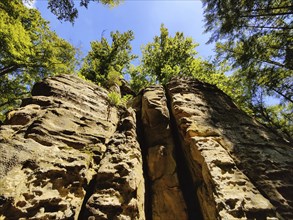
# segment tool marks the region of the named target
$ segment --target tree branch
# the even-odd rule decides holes
[[[293,27],[279,27],[265,26],[258,26],[248,25],[246,26],[239,26],[242,28],[251,28],[266,29],[275,29],[288,30],[292,30],[293,28]]]
[[[263,14],[247,15],[241,15],[238,17],[244,18],[248,17],[249,18],[259,17],[274,16],[285,15],[289,15],[293,14],[293,12],[283,12],[281,13],[273,13]]]
[[[15,65],[11,65],[11,66],[1,68],[0,71],[0,77],[5,75],[18,69],[18,68],[20,68]]]
[[[263,62],[277,66],[290,70],[292,70],[292,68],[290,68],[285,65],[275,61],[269,60],[260,60],[258,61]]]
[[[288,101],[292,103],[293,103],[293,102],[292,98],[289,97],[283,94],[277,90],[273,87],[270,88],[270,89],[275,92],[279,95],[286,99]]]
[[[274,10],[283,9],[289,9],[293,10],[293,5],[289,5],[291,6],[287,6],[273,7],[261,8],[255,9],[244,11],[245,14],[245,12],[249,12],[264,11]]]
[[[11,99],[3,103],[0,103],[0,108],[6,105],[12,104],[14,102],[21,99],[22,97],[23,96],[28,94],[31,92],[25,92],[20,94],[19,93],[18,97]]]

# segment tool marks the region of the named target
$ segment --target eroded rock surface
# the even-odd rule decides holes
[[[189,166],[194,183],[197,187],[197,193],[201,205],[204,218],[212,220],[217,219],[293,219],[292,199],[293,185],[292,175],[293,153],[292,146],[238,109],[234,105],[229,97],[215,87],[195,80],[173,79],[168,85],[168,94],[170,98],[172,112],[176,120],[184,153]]]
[[[174,157],[175,152],[174,145],[175,145],[171,131],[170,122],[170,117],[164,90],[162,86],[153,86],[155,87],[150,87],[144,90],[142,97],[142,120],[144,132],[144,147],[146,147],[148,152],[147,156],[148,174],[151,181],[151,188],[152,218],[153,220],[174,219],[179,219],[181,220],[188,219],[187,209],[179,183],[177,172],[177,166]]]
[[[104,156],[97,167],[97,173],[95,179],[94,178],[93,190],[86,204],[84,212],[81,214],[80,219],[119,219],[123,220],[140,219],[145,219],[144,210],[144,182],[142,168],[142,157],[139,145],[136,138],[136,120],[134,111],[125,109],[120,120],[116,131],[109,140]]]
[[[63,75],[57,77],[49,78],[35,85],[32,92],[33,97],[23,101],[22,107],[9,113],[7,120],[1,127],[0,134],[0,173],[1,177],[0,182],[0,215],[6,219],[77,219],[86,214],[86,208],[95,216],[99,213],[107,219],[110,211],[105,210],[120,206],[119,210],[111,213],[111,217],[118,219],[144,219],[143,206],[144,201],[141,154],[136,138],[135,127],[135,119],[131,110],[122,110],[109,105],[107,91],[93,84],[87,83],[73,75]],[[104,186],[94,183],[102,178]],[[96,201],[95,207],[91,206],[91,201]],[[107,201],[109,195],[114,195]],[[102,176],[107,174],[109,179]]]
[[[130,219],[151,219],[172,220],[183,219],[226,220],[241,219],[274,220],[293,219],[293,149],[290,144],[239,110],[225,94],[215,87],[195,80],[174,78],[165,88],[161,86],[148,87],[133,100],[133,108],[111,106],[106,90],[84,81],[73,75],[63,75],[45,79],[34,86],[31,98],[23,100],[21,107],[9,113],[5,122],[0,128],[0,219],[74,219],[78,220],[89,219]],[[122,95],[132,93],[126,82],[119,89]],[[196,209],[198,200],[202,209],[197,213],[189,211]],[[146,201],[151,201],[151,206],[146,205]]]

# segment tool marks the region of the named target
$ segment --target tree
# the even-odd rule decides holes
[[[131,54],[132,46],[131,48],[130,41],[134,40],[133,32],[129,31],[121,34],[117,31],[115,32],[111,32],[112,41],[110,45],[106,38],[102,37],[101,41],[95,41],[91,42],[91,50],[85,58],[80,73],[83,77],[105,87],[110,87],[109,83],[117,83],[122,76],[124,72],[123,71],[129,67],[131,61],[137,57]]]
[[[280,0],[229,0],[225,1],[215,0],[202,0],[204,9],[206,32],[213,32],[210,41],[216,41],[222,39],[228,39],[233,40],[257,34],[265,35],[272,32],[277,31],[286,32],[292,29],[292,21],[291,17],[293,13],[293,8],[292,1],[286,0],[278,1]]]
[[[253,113],[260,120],[272,128],[286,133],[288,138],[293,137],[293,124],[292,120],[293,116],[292,100],[293,90],[293,23],[292,19],[293,9],[292,1],[287,0],[281,1],[275,0],[267,1],[263,0],[259,1],[254,0],[250,1],[244,0],[239,1],[233,0],[224,1],[214,0],[209,1],[203,0],[205,20],[206,32],[213,32],[209,42],[218,42],[216,46],[217,55],[220,60],[229,62],[235,71],[234,78],[235,83],[240,81],[245,87],[246,106],[250,106]],[[269,98],[279,99],[279,104],[275,106],[269,106],[265,100]],[[288,123],[282,123],[288,119]]]
[[[48,7],[54,15],[56,15],[59,20],[61,20],[70,21],[72,24],[74,21],[78,16],[78,11],[76,7],[75,6],[74,0],[49,0],[48,3]],[[118,5],[120,2],[120,0],[80,0],[80,6],[87,8],[89,3],[92,1],[93,2],[98,2],[111,7]]]
[[[141,71],[145,74],[149,75],[152,81],[166,82],[170,77],[170,76],[177,75],[181,72],[187,75],[191,75],[192,71],[191,67],[197,53],[194,48],[199,45],[193,42],[192,38],[185,38],[183,33],[177,32],[174,37],[169,36],[168,29],[161,25],[160,31],[160,35],[154,37],[154,41],[144,46],[142,50]]]
[[[130,76],[131,77],[130,84],[131,89],[137,94],[144,88],[153,84],[154,84],[155,80],[150,77],[149,75],[144,72],[142,72],[141,66],[138,66],[130,65],[130,68],[128,69],[128,73]]]
[[[199,44],[193,42],[192,38],[186,37],[180,32],[176,32],[174,37],[170,36],[167,28],[161,25],[160,31],[160,35],[154,37],[154,41],[144,46],[142,50],[142,57],[141,64],[137,67],[132,67],[129,72],[132,78],[131,83],[132,88],[137,92],[144,87],[157,82],[164,83],[168,82],[171,77],[179,75],[195,77],[197,79],[217,85],[223,89],[225,84],[223,82],[228,80],[223,71],[219,67],[218,69],[213,65],[207,61],[203,60],[200,58],[196,57],[197,53],[195,49]]]
[[[24,6],[20,0],[12,1],[4,0],[0,2],[0,64],[0,119],[3,119],[3,114],[9,109],[14,107],[23,97],[28,95],[30,87],[37,81],[46,76],[61,73],[73,73],[76,64],[75,55],[76,51],[70,44],[56,35],[56,33],[50,30],[48,22],[43,19],[38,11],[34,9],[29,9]]]

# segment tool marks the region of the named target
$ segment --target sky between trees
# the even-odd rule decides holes
[[[51,28],[61,37],[67,40],[77,47],[81,47],[84,57],[90,49],[90,42],[96,40],[100,40],[102,35],[109,40],[111,31],[115,31],[124,32],[128,30],[133,30],[135,39],[132,42],[133,53],[140,55],[141,46],[151,42],[154,36],[159,33],[161,24],[164,23],[172,36],[178,31],[182,32],[187,36],[193,38],[195,42],[199,43],[197,50],[200,56],[207,58],[213,54],[214,44],[205,45],[211,35],[208,33],[204,34],[203,10],[201,1],[143,1],[127,0],[117,7],[112,8],[96,3],[90,3],[88,9],[79,6],[77,1],[76,4],[79,10],[79,17],[75,21],[74,26],[69,22],[60,22],[47,8],[47,1],[36,0],[35,6],[41,13],[44,18],[50,21]]]
[[[121,4],[120,0],[102,0],[94,3],[90,0],[68,1],[61,0],[39,1],[24,0],[32,3],[38,10],[29,10],[21,4],[21,0],[12,1],[4,0],[0,3],[0,39],[2,43],[0,53],[0,76],[1,92],[0,103],[1,113],[6,112],[18,103],[21,98],[28,96],[31,85],[43,77],[61,73],[71,73],[80,70],[74,61],[75,46],[82,51],[84,57],[91,50],[80,72],[84,77],[104,86],[106,81],[112,78],[119,81],[120,74],[128,72],[132,77],[132,86],[135,78],[137,89],[149,84],[158,82],[165,83],[174,75],[188,75],[216,85],[232,97],[234,101],[248,113],[257,118],[271,128],[282,132],[290,139],[293,133],[293,32],[293,6],[290,0],[274,0],[270,1],[260,0],[229,0],[225,1],[213,0],[203,0],[204,11],[199,1],[127,1]],[[130,53],[137,55],[142,58],[132,61],[133,67],[129,69]],[[270,106],[267,100],[273,97],[278,103]],[[118,7],[110,9],[102,5],[115,5],[120,2]],[[203,25],[205,30],[209,35],[203,35]],[[211,45],[204,45],[208,39]],[[79,8],[79,4],[89,8]],[[128,30],[129,36],[124,35]],[[205,20],[203,24],[203,12]]]

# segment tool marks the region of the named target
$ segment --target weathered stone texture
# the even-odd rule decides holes
[[[134,109],[111,105],[106,90],[84,81],[73,75],[63,75],[45,79],[33,87],[32,97],[23,100],[21,107],[8,113],[6,122],[0,126],[0,219],[74,219],[82,220],[86,219],[141,220],[148,218],[153,220],[200,219],[200,209],[198,217],[195,203],[199,202],[204,220],[211,220],[255,219],[260,220],[293,219],[293,149],[290,144],[254,120],[236,107],[228,96],[215,87],[195,80],[174,78],[165,88],[161,86],[151,86],[139,94],[132,102]],[[120,88],[121,94],[132,93],[126,82]],[[151,207],[145,205],[145,201],[151,201]]]
[[[292,177],[293,151],[292,146],[236,108],[229,97],[215,87],[195,80],[173,79],[168,85],[168,94],[170,98],[171,106],[180,134],[183,150],[193,178],[194,184],[198,186],[197,193],[200,201],[204,219],[277,219],[293,219],[292,198],[293,185]]]
[[[102,160],[97,167],[97,173],[94,182],[92,194],[86,204],[85,210],[81,216],[81,219],[90,219],[94,217],[93,219],[119,219],[123,220],[140,219],[145,219],[144,212],[144,182],[142,168],[142,156],[140,151],[140,147],[136,139],[136,122],[135,113],[132,109],[127,110],[125,109],[122,115],[116,131],[107,144],[107,149]]]
[[[177,166],[174,157],[174,149],[175,145],[171,131],[170,122],[170,117],[164,90],[162,86],[153,86],[155,87],[150,87],[144,90],[142,97],[142,115],[141,113],[144,133],[144,142],[142,147],[147,148],[147,156],[148,174],[151,181],[152,220],[177,219],[183,220],[188,218],[187,209],[179,184],[177,173]]]
[[[144,219],[143,206],[143,186],[141,156],[136,138],[134,117],[131,111],[118,109],[109,105],[107,91],[93,84],[87,83],[73,75],[64,75],[56,77],[49,78],[35,85],[32,92],[33,96],[23,101],[22,107],[9,113],[7,120],[0,128],[0,155],[1,159],[0,168],[0,217],[7,219],[76,219],[85,212],[85,205],[91,193],[97,191],[92,183],[97,178],[101,178],[103,163],[109,155],[114,154],[113,159],[109,162],[108,166],[116,167],[119,182],[116,183],[116,188],[107,188],[108,192],[113,190],[123,207],[113,214],[119,219]],[[95,212],[104,212],[100,206],[95,206]],[[99,202],[106,199],[101,195],[97,194]],[[115,201],[109,201],[108,206],[116,206]],[[105,179],[105,185],[110,181],[112,185],[113,179]],[[117,156],[123,163],[114,160]],[[120,134],[120,140],[115,138]]]

